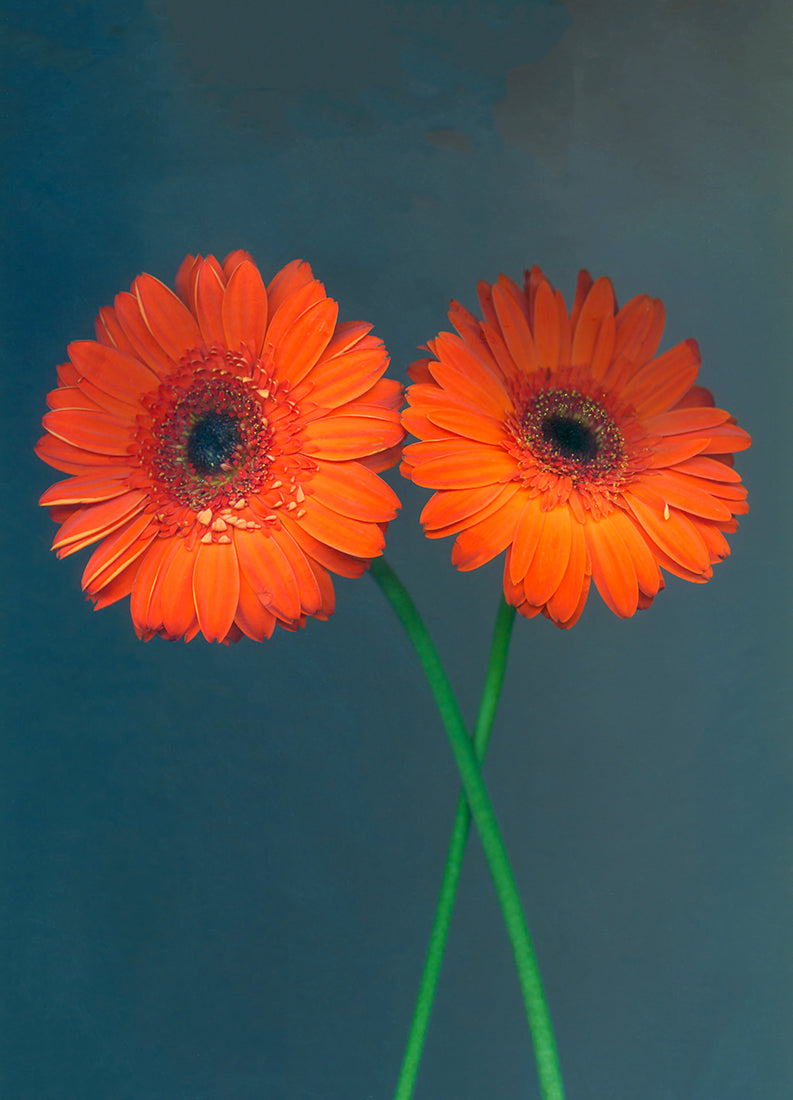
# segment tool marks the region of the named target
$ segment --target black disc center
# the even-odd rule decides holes
[[[237,419],[227,413],[212,410],[203,414],[194,424],[189,434],[187,444],[187,457],[194,470],[199,474],[210,475],[220,472],[230,460],[242,440]]]
[[[585,421],[569,416],[551,414],[543,420],[541,430],[542,438],[547,442],[560,454],[567,458],[587,462],[593,461],[597,457],[599,448],[596,434]]]

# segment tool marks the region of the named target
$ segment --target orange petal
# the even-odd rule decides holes
[[[645,431],[653,435],[669,436],[695,432],[705,435],[711,435],[713,429],[722,425],[730,418],[730,414],[725,410],[707,407],[675,409],[647,418],[644,422]]]
[[[335,549],[311,535],[301,527],[298,521],[292,520],[289,515],[284,515],[281,520],[284,528],[310,559],[314,563],[341,576],[349,578],[359,578],[363,573],[367,562]]]
[[[125,456],[131,443],[131,424],[123,422],[103,412],[86,410],[56,410],[46,413],[42,421],[43,427],[50,433],[68,443],[93,453],[111,456]]]
[[[333,299],[325,298],[313,305],[303,313],[281,337],[274,346],[274,360],[279,376],[295,386],[305,377],[315,364],[331,339],[338,315],[338,305]]]
[[[514,283],[502,276],[493,287],[493,303],[505,343],[515,363],[525,375],[538,369],[539,365],[537,350],[529,327],[528,316],[528,304]]]
[[[343,406],[349,411],[333,412],[305,426],[303,452],[321,459],[339,460],[355,459],[378,452],[400,443],[404,436],[404,431],[393,413],[375,406]]]
[[[259,600],[275,614],[286,619],[295,620],[300,616],[300,595],[297,580],[290,561],[278,543],[270,535],[252,534],[246,532],[235,540],[241,570]]]
[[[380,555],[385,545],[384,534],[378,525],[344,517],[328,507],[314,497],[308,496],[304,503],[305,513],[297,520],[302,528],[319,540],[338,550],[356,557],[369,559]]]
[[[207,641],[221,641],[226,637],[233,622],[237,607],[239,591],[239,567],[235,543],[199,543],[195,549],[196,558],[193,574],[193,597],[201,630]],[[249,537],[246,531],[238,538],[245,539]]]
[[[637,482],[646,484],[654,491],[661,496],[666,503],[692,515],[719,521],[729,520],[731,515],[730,509],[714,496],[698,487],[692,479],[671,470],[664,470],[656,473],[648,473],[637,477]]]
[[[61,527],[53,541],[52,548],[58,551],[60,558],[83,546],[88,545],[104,535],[113,531],[141,512],[147,501],[147,495],[135,489],[117,497],[78,509]]]
[[[517,523],[525,505],[522,494],[516,492],[504,506],[489,516],[463,531],[458,535],[453,547],[451,558],[453,564],[462,571],[467,571],[477,568],[489,561],[502,551],[513,540]]]
[[[107,585],[133,561],[143,553],[157,536],[157,528],[152,526],[152,517],[144,513],[127,523],[112,534],[105,537],[93,552],[84,570],[81,581],[82,588],[91,594],[95,594]]]
[[[572,519],[567,505],[562,505],[543,513],[544,520],[539,540],[524,578],[524,588],[526,596],[530,603],[536,606],[544,605],[556,590],[564,577],[570,557],[572,541]]]
[[[411,479],[415,484],[434,489],[456,489],[477,487],[510,480],[516,471],[515,459],[502,449],[484,444],[445,440],[410,444],[404,451],[413,467]]]
[[[615,306],[613,288],[609,278],[601,277],[592,286],[582,306],[575,326],[571,354],[572,365],[588,365],[592,362],[605,320],[613,317]],[[613,327],[610,342],[613,348]],[[610,358],[611,346],[606,357]],[[600,354],[605,354],[605,347]]]
[[[175,293],[159,280],[148,274],[142,274],[133,282],[133,290],[137,298],[144,321],[157,342],[175,363],[179,361],[186,351],[203,346],[203,340],[197,321]]]
[[[112,471],[119,466],[119,459],[114,456],[98,454],[81,449],[51,435],[47,434],[37,442],[34,449],[40,459],[62,472],[80,475],[96,474],[98,476],[106,470]]]
[[[453,394],[473,403],[485,413],[498,418],[512,408],[512,401],[504,384],[503,376],[494,361],[488,362],[478,358],[470,348],[457,336],[447,333],[441,333],[435,343],[439,362],[430,362],[430,371],[437,383]]]
[[[489,490],[495,490],[494,494],[487,504],[473,509],[465,515],[442,526],[434,527],[428,527],[423,521],[424,514],[422,511],[422,520],[426,536],[433,539],[442,538],[456,534],[479,523],[499,511],[521,491],[520,486],[514,482],[503,485],[489,486]],[[435,496],[446,496],[459,491],[451,490],[445,490]],[[464,490],[465,494],[473,496],[476,500],[477,490]]]
[[[706,546],[694,523],[676,509],[664,509],[662,499],[638,483],[623,491],[623,497],[634,517],[651,542],[677,563],[693,573],[701,574],[709,571],[709,557]]]
[[[632,556],[620,534],[618,527],[608,516],[598,521],[589,519],[584,529],[592,567],[592,577],[603,599],[613,612],[623,618],[632,616],[637,611],[639,591],[637,576]]]
[[[539,365],[552,370],[558,369],[561,340],[558,311],[555,295],[549,283],[544,279],[538,284],[534,305],[534,316],[533,333]]]
[[[445,408],[441,407],[430,409],[426,413],[430,421],[439,426],[464,437],[481,442],[497,445],[504,443],[507,438],[502,419],[496,419],[485,414],[480,414],[447,404]],[[405,424],[410,429],[409,424]]]
[[[394,519],[400,506],[399,498],[386,482],[355,462],[318,462],[318,468],[310,480],[310,491],[329,508],[351,518],[371,522],[387,522]]]
[[[524,507],[516,525],[510,557],[510,578],[515,585],[523,581],[540,540],[547,513],[541,510],[541,496],[527,498],[523,495]]]
[[[301,614],[314,615],[322,608],[323,596],[318,580],[318,574],[321,568],[312,562],[286,530],[275,530],[272,536],[276,541],[291,565],[297,584],[301,610]]]
[[[277,347],[285,334],[305,311],[317,303],[326,299],[324,287],[317,279],[299,287],[275,308],[270,290],[268,287],[268,299],[270,320],[265,340],[265,347]]]
[[[270,316],[272,317],[286,299],[305,286],[316,282],[311,267],[306,261],[298,259],[292,261],[286,265],[276,274],[267,287],[267,293]]]
[[[642,417],[652,417],[669,409],[691,388],[697,376],[701,362],[701,356],[696,340],[690,339],[679,344],[647,364],[628,381],[621,396],[633,405]]]
[[[306,377],[303,383],[310,386],[309,399],[321,407],[333,409],[364,395],[383,374],[388,364],[387,354],[382,346],[376,348],[354,349],[329,360],[323,356]]]
[[[119,496],[128,490],[127,479],[132,470],[119,467],[106,476],[94,475],[73,477],[53,485],[40,497],[39,504],[43,506],[94,503]]]
[[[224,293],[224,282],[216,269],[208,263],[202,263],[198,270],[193,291],[194,299],[193,307],[206,346],[218,345],[224,346],[226,338],[222,312]]]
[[[547,602],[548,616],[558,625],[564,627],[571,626],[580,615],[588,593],[590,564],[583,525],[571,517],[569,558],[564,575]]]
[[[160,577],[164,572],[174,553],[176,540],[166,538],[155,540],[141,560],[132,589],[130,606],[131,616],[137,633],[141,636],[152,630],[156,632],[161,625],[161,620],[153,622],[149,613]]]
[[[261,641],[272,636],[277,621],[275,615],[263,606],[242,573],[239,578],[240,586],[237,612],[235,618],[236,625],[249,637],[257,641]]]
[[[167,637],[174,639],[180,639],[186,636],[197,622],[197,616],[193,593],[193,573],[197,559],[195,549],[188,550],[185,539],[174,539],[177,547],[174,553],[170,556],[161,573],[158,584],[159,590],[159,609],[163,629]]]
[[[444,490],[434,493],[423,509],[420,516],[420,522],[427,533],[457,523],[475,515],[489,506],[503,490],[503,486],[496,484],[489,484],[480,488]]]
[[[138,299],[133,293],[124,292],[116,296],[114,307],[115,313],[121,325],[128,344],[136,355],[161,378],[168,375],[173,369],[174,361],[164,350],[150,331],[143,317]]]
[[[158,388],[160,380],[156,373],[137,358],[92,341],[75,341],[68,346],[69,357],[81,374],[91,380],[98,388],[135,406],[139,405],[141,396]]]
[[[222,302],[222,319],[227,347],[235,350],[245,345],[256,357],[260,355],[264,341],[268,315],[268,300],[262,277],[255,265],[248,260],[244,260],[233,271],[228,280]]]

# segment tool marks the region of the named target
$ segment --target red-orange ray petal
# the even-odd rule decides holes
[[[741,481],[740,475],[734,469],[723,462],[711,457],[702,456],[689,459],[682,462],[677,466],[678,471],[687,473],[710,480],[727,482],[737,484]]]
[[[297,291],[309,284],[315,283],[314,275],[310,266],[306,261],[298,259],[287,264],[276,274],[267,287],[267,293],[270,316],[272,317],[286,299],[290,297]]]
[[[673,407],[690,388],[696,379],[701,362],[701,355],[696,341],[689,338],[648,363],[627,382],[621,397],[633,405],[642,417],[652,417]]]
[[[298,521],[292,520],[289,515],[284,515],[281,520],[284,527],[309,558],[320,566],[341,576],[352,579],[360,577],[364,572],[368,559],[364,560],[352,556],[342,551],[337,550],[307,532]]]
[[[637,611],[639,588],[633,558],[616,525],[611,522],[611,516],[597,521],[589,519],[584,529],[592,567],[592,578],[605,602],[616,615],[623,618],[632,616]]]
[[[359,404],[351,406],[344,406],[341,411],[331,413],[306,425],[303,446],[304,453],[319,458],[333,460],[343,460],[356,459],[382,450],[400,443],[404,436],[404,432],[400,424],[394,420],[390,412],[379,407]]]
[[[712,429],[722,426],[731,416],[726,410],[708,407],[706,408],[695,408],[675,409],[647,418],[644,422],[645,431],[653,435],[670,436],[695,432],[705,435],[712,435]]]
[[[488,484],[478,488],[454,490],[446,490],[434,493],[421,512],[420,521],[427,533],[462,521],[488,507],[503,490],[504,486],[497,484]]]
[[[558,626],[570,627],[581,613],[589,587],[589,573],[591,569],[584,531],[584,526],[571,517],[569,557],[564,575],[547,602],[548,615]]]
[[[230,279],[233,273],[239,265],[247,261],[252,262],[252,256],[247,250],[237,249],[229,253],[224,259],[222,266],[222,271],[225,278],[226,282]],[[213,257],[208,257],[208,259],[213,259]]]
[[[263,606],[247,581],[243,573],[240,573],[239,582],[240,586],[238,604],[235,622],[246,635],[256,641],[261,641],[272,636],[277,621],[273,613]]]
[[[183,539],[173,539],[177,546],[162,572],[159,583],[160,595],[160,611],[163,629],[167,637],[180,639],[186,636],[197,622],[197,616],[193,594],[193,573],[196,561],[195,549],[188,550]]]
[[[322,592],[317,578],[320,567],[314,568],[310,560],[298,544],[285,529],[274,531],[272,536],[276,541],[291,565],[298,588],[301,612],[306,615],[314,615],[321,609],[323,602]]]
[[[573,365],[588,365],[592,363],[607,318],[613,318],[615,306],[613,288],[609,279],[601,276],[593,285],[581,307],[574,329],[574,334],[571,352],[571,361]],[[602,340],[603,346],[599,351],[599,357],[610,360],[613,343],[613,325],[607,328]]]
[[[100,474],[106,470],[111,470],[119,466],[119,460],[116,456],[98,454],[86,451],[48,434],[42,437],[34,447],[35,453],[46,463],[63,472],[79,475]]]
[[[446,332],[439,334],[435,344],[439,361],[430,361],[429,368],[432,376],[438,384],[456,396],[473,403],[483,411],[497,418],[512,407],[512,401],[505,386],[503,377],[494,360],[479,359],[463,342],[458,336]]]
[[[278,346],[286,333],[303,313],[317,303],[326,299],[324,287],[317,279],[299,287],[275,309],[268,288],[268,297],[270,321],[265,339],[265,346],[274,348]]]
[[[524,502],[520,493],[516,493],[496,512],[461,532],[457,537],[452,550],[451,561],[460,571],[468,571],[477,568],[489,561],[502,551],[512,541],[518,520],[523,510]]]
[[[502,509],[517,494],[522,492],[520,487],[515,481],[505,485],[495,486],[496,492],[492,499],[484,506],[475,510],[471,514],[434,529],[425,528],[425,534],[430,538],[444,538],[458,533],[479,523]],[[454,491],[445,490],[443,495]],[[466,492],[475,492],[475,490],[467,490]]]
[[[225,344],[226,336],[223,320],[224,283],[217,269],[208,263],[202,263],[198,269],[193,291],[193,307],[204,342],[208,346]]]
[[[235,350],[245,345],[256,357],[260,356],[264,341],[268,316],[268,300],[263,280],[256,266],[249,260],[244,260],[233,271],[228,280],[222,302],[222,319],[226,345],[230,349]]]
[[[683,474],[677,474],[671,470],[662,470],[655,472],[648,472],[637,477],[636,482],[645,484],[664,499],[666,503],[692,515],[719,521],[729,520],[731,515],[730,509],[713,495],[704,491]]]
[[[394,519],[400,506],[399,498],[386,482],[355,462],[331,462],[321,461],[309,484],[311,493],[333,510],[351,518],[371,522],[387,522]]]
[[[503,338],[513,360],[523,373],[528,374],[538,369],[539,361],[536,347],[528,324],[528,303],[516,286],[502,276],[493,288],[493,302]],[[515,293],[510,293],[510,283]]]
[[[316,303],[304,312],[280,338],[274,347],[274,360],[279,376],[295,386],[305,377],[315,364],[326,347],[333,333],[338,313],[338,305],[333,299],[325,298]]]
[[[411,478],[416,484],[433,489],[451,489],[472,488],[510,480],[516,472],[516,464],[514,458],[501,448],[465,441],[439,441],[431,441],[412,444],[405,450],[413,467]]]
[[[129,405],[139,407],[141,396],[158,388],[161,379],[139,359],[92,341],[76,341],[69,345],[68,350],[70,358],[82,376],[87,377],[101,390],[124,401]]]
[[[136,356],[135,348],[127,336],[115,311],[112,307],[107,306],[100,309],[95,324],[97,341],[105,346],[112,347],[127,355]]]
[[[144,508],[147,501],[146,494],[137,490],[132,490],[121,495],[77,510],[61,527],[52,544],[52,548],[59,551],[59,556],[65,556],[73,551],[65,549],[76,544],[87,545],[106,534],[111,532],[136,515]]]
[[[555,295],[546,279],[538,284],[534,305],[533,334],[539,365],[544,368],[554,370],[559,366],[559,357],[561,342],[558,310]]]
[[[236,614],[239,591],[239,565],[234,543],[199,543],[196,548],[196,559],[192,577],[194,602],[202,633],[208,641],[219,641],[226,637]],[[249,537],[247,532],[240,537],[244,539]],[[234,278],[241,265],[230,278]]]
[[[510,577],[513,583],[517,584],[523,581],[539,542],[547,513],[541,510],[541,497],[537,496],[527,498],[523,495],[524,506],[515,528],[510,556]]]
[[[290,561],[276,540],[270,536],[252,537],[248,532],[236,538],[236,546],[241,570],[260,601],[276,615],[288,620],[298,619],[301,613],[300,596],[297,579]]]
[[[539,540],[524,578],[524,588],[526,597],[532,605],[539,606],[546,603],[559,586],[565,574],[570,557],[572,542],[572,528],[573,522],[569,509],[563,505],[543,513],[544,520]]]
[[[157,342],[172,361],[177,363],[186,351],[203,346],[203,339],[196,319],[175,293],[159,280],[149,274],[142,274],[133,282],[133,292],[137,298],[144,321]]]
[[[105,537],[93,552],[87,563],[82,576],[82,588],[95,595],[143,553],[157,536],[157,531],[152,525],[152,516],[145,514],[138,516],[111,534]]]
[[[161,378],[171,373],[174,367],[174,360],[164,350],[152,334],[143,317],[138,299],[133,293],[123,292],[116,296],[114,304],[115,312],[128,342],[135,354]]]
[[[440,427],[464,437],[481,442],[497,445],[504,443],[507,438],[502,419],[496,419],[486,414],[480,414],[462,409],[449,402],[446,406],[427,409],[427,416],[430,421]],[[405,420],[406,427],[410,430],[409,420]]]
[[[166,539],[157,539],[150,547],[140,563],[132,589],[130,606],[131,616],[137,633],[141,636],[152,630],[156,631],[161,622],[151,622],[149,613],[159,578],[169,563],[174,552],[174,540]]]
[[[381,554],[385,544],[384,534],[378,525],[344,517],[326,506],[315,497],[308,496],[304,503],[304,514],[299,517],[300,526],[310,534],[338,550],[356,557],[365,558],[373,558]]]
[[[663,501],[641,484],[634,484],[623,492],[624,499],[633,515],[645,534],[653,544],[681,566],[695,574],[706,573],[709,568],[709,556],[705,544],[694,523],[677,510],[663,507]]]
[[[587,270],[583,269],[579,271],[573,303],[570,312],[570,322],[572,334],[575,334],[584,304],[594,286],[594,282],[590,274]],[[573,358],[573,362],[577,361]]]
[[[377,348],[354,349],[328,360],[323,357],[308,374],[302,383],[311,387],[308,393],[310,400],[323,408],[334,409],[364,395],[381,376],[387,367],[388,358],[383,345]]]
[[[92,453],[112,456],[125,456],[131,441],[131,426],[103,412],[86,410],[54,410],[44,415],[42,423],[45,429],[53,435],[62,440]]]
[[[81,504],[94,503],[110,499],[121,495],[128,490],[127,478],[131,470],[119,466],[106,475],[76,476],[54,484],[40,496],[39,504],[45,506],[71,504]]]

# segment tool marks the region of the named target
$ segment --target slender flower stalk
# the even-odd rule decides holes
[[[412,1095],[421,1058],[452,916],[472,814],[462,791],[457,806],[448,854],[413,1018],[394,1100],[408,1100]],[[480,765],[484,757],[502,686],[516,610],[502,599],[493,633],[488,669],[473,738],[475,755]]]
[[[553,1031],[535,953],[515,881],[490,798],[482,778],[474,745],[469,737],[458,705],[432,640],[409,594],[384,558],[372,561],[370,571],[400,619],[416,651],[432,691],[452,749],[470,810],[480,836],[504,918],[515,960],[534,1049],[543,1100],[563,1100],[564,1093]],[[406,1082],[401,1096],[408,1097],[412,1088]],[[487,704],[485,715],[494,710],[495,698]],[[428,1005],[420,1010],[428,1012]]]

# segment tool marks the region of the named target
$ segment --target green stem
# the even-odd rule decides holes
[[[414,1013],[394,1100],[408,1100],[412,1095],[424,1046],[431,1011],[447,940],[471,819],[471,814],[465,795],[461,793],[457,806],[451,839]],[[489,663],[473,740],[477,761],[481,763],[487,746],[504,676],[515,611],[502,597],[491,644]]]
[[[468,735],[461,713],[434,645],[407,590],[384,559],[372,560],[370,571],[399,617],[417,653],[432,691],[451,745],[470,811],[477,827],[497,893],[514,955],[534,1049],[543,1100],[563,1100],[564,1093],[552,1027],[536,958],[514,878],[489,795],[482,779],[474,746]],[[478,732],[491,725],[497,697],[486,687],[477,727]],[[400,1078],[399,1100],[406,1100],[411,1095],[420,1053],[420,1045],[408,1070],[414,1076],[402,1085],[403,1072]],[[504,673],[488,675],[491,689]],[[429,1008],[427,1004],[422,1010],[428,1020]],[[454,874],[459,878],[459,867]]]

